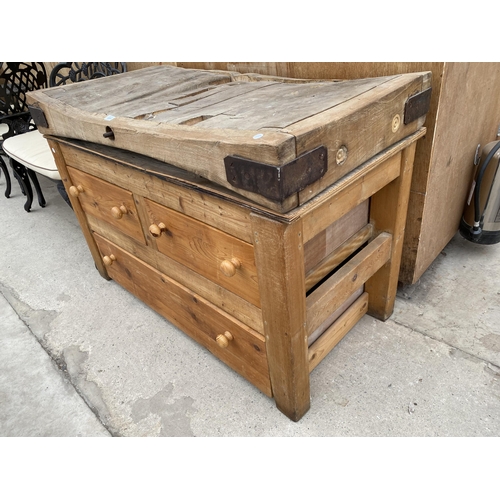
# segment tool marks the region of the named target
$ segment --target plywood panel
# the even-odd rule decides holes
[[[434,136],[424,205],[422,215],[422,227],[412,282],[416,281],[457,232],[473,172],[473,160],[477,144],[485,145],[495,139],[500,121],[500,63],[447,63],[443,80],[443,87],[438,110],[438,124]]]

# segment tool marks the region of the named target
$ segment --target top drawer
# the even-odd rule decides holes
[[[78,193],[77,195],[84,212],[105,221],[109,223],[125,234],[144,244],[146,243],[136,208],[134,199],[131,192],[116,186],[91,175],[87,174],[68,166],[68,170],[73,186],[77,188]]]
[[[192,218],[158,204],[148,199],[144,199],[145,205],[149,220],[149,231],[155,238],[157,249],[162,253],[238,295],[260,308],[260,300],[253,246],[226,233]]]

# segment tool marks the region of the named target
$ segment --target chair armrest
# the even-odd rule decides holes
[[[3,141],[4,140],[12,136],[17,135],[36,129],[36,125],[32,121],[31,115],[29,111],[18,113],[7,115],[0,115],[0,123],[6,124],[9,128],[8,132],[5,133],[1,136]]]

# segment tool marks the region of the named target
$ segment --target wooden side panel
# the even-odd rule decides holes
[[[457,232],[473,173],[473,160],[477,144],[484,146],[495,139],[500,122],[500,63],[446,63],[442,86],[436,130],[434,135],[427,182],[425,190],[419,189],[419,193],[426,192],[421,214],[421,232],[413,262],[404,253],[403,264],[404,273],[402,277],[404,282],[415,283],[423,273]],[[415,164],[417,183],[419,174],[418,155]],[[418,201],[415,196],[410,201],[413,205]],[[407,243],[416,243],[414,238]]]
[[[306,275],[305,284],[307,292],[338,266],[364,244],[372,238],[373,232],[373,226],[368,224],[348,239],[323,260],[319,262],[317,266],[309,271]]]
[[[334,221],[339,219],[393,180],[398,177],[400,170],[401,153],[397,153],[383,162],[375,164],[373,168],[364,168],[353,173],[337,185],[332,186],[325,194],[324,198],[316,208],[307,212],[304,216],[304,241],[307,242],[317,234],[325,229]]]

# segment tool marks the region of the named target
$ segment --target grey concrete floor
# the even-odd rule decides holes
[[[23,211],[24,198],[14,181],[11,199],[4,198],[5,179],[0,178],[0,436],[318,436],[500,436],[500,246],[476,246],[456,236],[416,284],[399,288],[394,315],[384,324],[366,315],[311,374],[311,410],[296,424],[276,410],[274,402],[114,282],[105,281],[98,275],[74,214],[58,194],[55,184],[44,178],[39,179],[48,204],[41,209],[35,200],[31,214]]]

